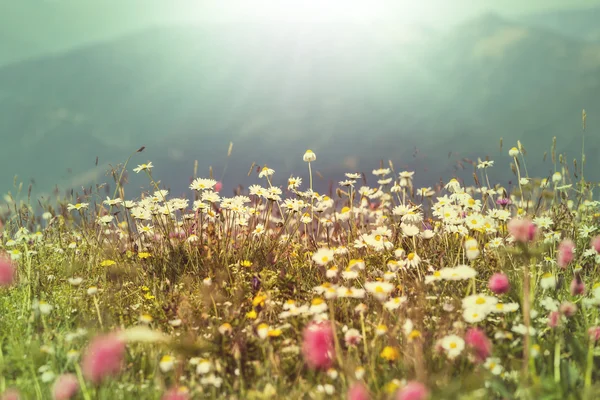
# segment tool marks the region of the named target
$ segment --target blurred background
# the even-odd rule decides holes
[[[315,177],[317,190],[324,191],[344,178],[343,172],[364,171],[372,187],[377,183],[370,172],[392,159],[396,170],[415,170],[415,186],[433,186],[456,175],[472,183],[473,166],[468,161],[488,157],[497,163],[489,170],[492,184],[514,181],[507,152],[519,139],[526,148],[529,175],[545,177],[554,171],[548,153],[555,135],[558,150],[570,159],[581,157],[582,109],[587,109],[586,152],[586,178],[600,180],[600,141],[596,124],[600,102],[600,0],[504,0],[500,1],[430,0],[417,1],[287,0],[233,1],[153,0],[0,0],[0,193],[15,192],[14,182],[32,185],[34,195],[48,197],[57,186],[63,195],[69,187],[80,193],[83,187],[111,180],[105,173],[143,145],[147,149],[133,156],[130,167],[128,193],[132,196],[149,187],[147,178],[130,172],[138,164],[153,161],[155,177],[176,196],[187,192],[196,159],[199,176],[207,177],[212,165],[215,179],[223,181],[223,194],[229,197],[236,186],[261,182],[255,173],[247,177],[252,162],[275,169],[274,184],[285,185],[290,174],[303,177],[306,189],[308,172],[301,155],[310,148],[318,155],[313,167],[323,177]],[[231,141],[234,147],[229,159],[226,154]]]

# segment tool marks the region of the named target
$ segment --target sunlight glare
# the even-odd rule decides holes
[[[270,22],[289,24],[319,23],[338,22],[349,22],[370,20],[385,14],[386,8],[382,5],[386,2],[366,1],[340,0],[264,0],[252,3],[252,13],[264,20]]]

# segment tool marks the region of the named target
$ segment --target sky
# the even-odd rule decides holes
[[[340,19],[388,17],[399,23],[414,23],[436,28],[443,28],[488,11],[494,11],[508,17],[554,9],[599,6],[600,0],[412,0],[206,0],[0,0],[0,64],[37,55],[66,49],[116,37],[151,26],[185,22],[206,23],[234,23],[242,21],[265,21],[271,23],[293,24],[309,19]]]

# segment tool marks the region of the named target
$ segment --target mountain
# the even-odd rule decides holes
[[[315,167],[326,179],[316,178],[318,191],[328,189],[329,179],[340,180],[344,171],[377,169],[380,160],[392,159],[397,170],[416,169],[417,183],[431,185],[439,179],[448,180],[461,157],[506,157],[506,149],[520,139],[529,151],[528,168],[533,175],[546,174],[550,166],[540,164],[544,149],[549,149],[553,135],[558,137],[559,150],[575,158],[581,145],[581,108],[587,108],[591,128],[600,103],[596,95],[600,87],[600,46],[487,14],[439,34],[419,27],[368,26],[315,26],[276,28],[267,25],[175,26],[154,28],[115,40],[0,68],[0,133],[3,139],[0,155],[9,167],[0,169],[0,182],[12,182],[16,172],[25,183],[34,178],[38,192],[50,191],[54,185],[78,187],[103,180],[108,163],[114,165],[145,144],[145,153],[135,155],[132,164],[153,161],[157,178],[180,194],[186,190],[195,160],[199,161],[199,175],[206,176],[211,165],[218,179],[225,167],[228,141],[235,142],[225,178],[226,187],[257,182],[259,178],[246,176],[251,162],[276,168],[275,184],[283,184],[291,173],[308,176],[301,156],[308,147],[318,153]],[[506,182],[511,177],[500,161],[490,177]],[[589,133],[585,149],[592,153],[599,150],[600,142]],[[149,183],[141,176],[131,176],[131,191]],[[600,161],[588,156],[588,172],[599,168]],[[505,151],[498,153],[498,138],[504,137]]]
[[[518,19],[522,22],[530,25],[551,30],[562,35],[576,39],[594,42],[600,42],[600,24],[597,22],[600,21],[600,7],[592,7],[590,8],[554,11],[548,11],[540,13],[530,14]]]

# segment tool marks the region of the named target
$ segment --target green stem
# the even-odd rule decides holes
[[[560,368],[560,363],[561,343],[561,339],[560,335],[556,334],[556,337],[554,353],[554,379],[555,383],[559,384],[561,379]]]
[[[91,397],[86,386],[84,378],[83,378],[81,369],[78,363],[75,363],[76,374],[80,385],[81,391],[85,400],[91,400]]]

